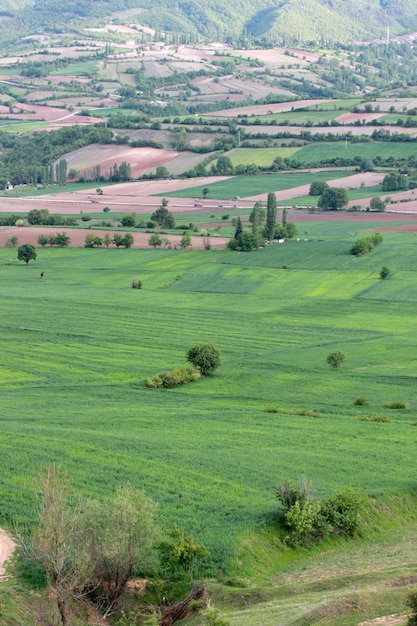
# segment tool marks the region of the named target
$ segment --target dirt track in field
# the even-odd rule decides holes
[[[7,561],[12,555],[16,547],[15,543],[9,534],[4,531],[5,530],[0,529],[0,580],[4,577],[5,571],[5,565]]]

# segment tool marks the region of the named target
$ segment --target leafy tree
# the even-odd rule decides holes
[[[134,237],[133,236],[131,233],[125,233],[125,234],[122,239],[122,244],[125,248],[129,248],[133,245],[134,241]]]
[[[319,196],[323,194],[325,190],[326,190],[330,187],[329,186],[326,181],[315,181],[310,185],[309,194],[311,196]]]
[[[245,229],[238,238],[237,240],[231,240],[236,242],[235,247],[227,245],[232,249],[238,250],[246,252],[256,250],[260,247],[261,243],[260,237],[252,232]]]
[[[209,552],[205,546],[195,543],[192,535],[186,537],[183,529],[174,524],[171,530],[167,532],[168,538],[159,545],[159,550],[162,565],[170,572],[174,573],[181,572],[186,572],[192,584],[194,568],[197,560],[208,556]]]
[[[165,179],[169,177],[169,172],[167,168],[164,166],[162,165],[157,167],[155,172],[156,178],[161,179]]]
[[[113,243],[117,246],[115,247],[119,247],[123,245],[123,241],[124,237],[119,233],[114,233],[113,238]]]
[[[221,362],[220,351],[214,343],[208,342],[206,343],[197,343],[188,350],[187,355],[187,360],[196,367],[198,367],[203,375],[210,375],[219,367]]]
[[[385,176],[382,182],[382,191],[396,191],[403,190],[407,189],[407,181],[406,177],[398,172],[392,172]]]
[[[327,357],[327,362],[333,369],[337,369],[344,362],[346,358],[344,353],[338,350],[330,353]]]
[[[121,222],[122,226],[126,228],[133,227],[135,226],[135,217],[131,215],[127,215],[129,216],[124,216],[121,220]]]
[[[148,241],[148,243],[149,245],[154,247],[154,250],[157,246],[161,246],[163,242],[162,241],[161,237],[156,233],[155,233],[151,235]]]
[[[30,556],[42,565],[45,571],[47,579],[54,592],[52,597],[56,603],[61,625],[68,626],[75,602],[85,596],[85,590],[91,581],[92,571],[91,564],[80,541],[78,525],[80,517],[80,506],[70,507],[70,480],[68,475],[58,467],[52,466],[46,470],[45,474],[39,477],[36,486],[39,493],[37,510],[38,524],[33,533],[31,545],[25,547]]]
[[[109,233],[106,233],[104,238],[103,241],[103,242],[107,249],[111,244],[112,242],[112,240],[110,236]]]
[[[151,220],[162,226],[165,219],[169,213],[168,208],[167,210],[168,200],[164,199],[162,199],[161,205],[151,216]]]
[[[26,261],[24,262],[28,264],[30,260],[35,260],[37,256],[36,249],[32,244],[24,244],[18,248],[17,252],[17,256],[18,260]]]
[[[142,572],[150,567],[156,558],[154,548],[158,535],[155,520],[157,506],[144,492],[126,486],[119,489],[104,507],[102,502],[92,501],[85,503],[81,529],[85,548],[88,552],[90,561],[93,566],[91,588],[95,590],[94,595],[109,613],[114,609],[136,566],[140,565]]]
[[[347,205],[349,200],[347,190],[343,188],[332,188],[330,187],[324,191],[320,198],[318,202],[318,207],[323,210],[338,210],[342,208]]]
[[[13,235],[7,238],[6,247],[16,247],[18,244],[18,237],[15,235]]]
[[[216,164],[214,168],[216,175],[229,175],[233,174],[234,170],[232,162],[229,156],[220,156],[218,159]]]
[[[172,212],[168,212],[163,221],[162,226],[164,228],[170,229],[174,229],[175,227],[175,217],[173,213]]]
[[[275,234],[277,206],[276,205],[276,197],[273,192],[268,193],[267,202],[266,218],[265,231],[265,237],[271,242]]]
[[[373,211],[378,211],[380,212],[385,211],[385,202],[379,197],[373,197],[370,202],[370,209]]]
[[[254,206],[252,211],[249,216],[249,220],[252,225],[252,230],[255,235],[259,234],[262,224],[265,219],[265,210],[263,207],[261,202],[256,202]]]
[[[43,247],[47,245],[48,243],[48,236],[42,234],[38,236],[37,243]]]
[[[203,199],[206,200],[209,193],[209,189],[210,188],[206,187],[205,188],[204,187],[202,191],[203,197]]]
[[[55,236],[55,245],[56,245],[60,247],[68,247],[71,241],[70,237],[64,232],[62,233],[57,233]]]
[[[182,237],[180,241],[180,247],[184,249],[190,246],[191,246],[191,236],[187,233],[185,232]]]

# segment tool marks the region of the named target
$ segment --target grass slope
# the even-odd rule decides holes
[[[415,307],[417,296],[412,269],[416,243],[412,235],[386,235],[384,245],[360,260],[347,253],[354,238],[346,231],[335,236],[330,228],[327,240],[285,244],[250,254],[222,252],[107,250],[39,250],[38,260],[26,266],[15,261],[16,250],[0,250],[0,320],[3,342],[0,366],[2,490],[0,521],[9,523],[30,520],[33,503],[31,480],[42,467],[54,461],[64,464],[73,475],[78,490],[101,498],[117,484],[128,482],[145,488],[159,503],[164,525],[177,521],[210,547],[216,568],[229,558],[241,536],[268,518],[274,507],[273,487],[283,476],[306,474],[315,484],[320,495],[327,495],[346,483],[361,487],[371,494],[400,492],[414,485],[416,369]],[[216,341],[222,352],[223,364],[214,377],[176,390],[145,390],[140,385],[147,376],[185,361],[185,349],[198,340]],[[336,348],[347,353],[346,365],[339,371],[328,370],[325,356]],[[384,402],[398,399],[410,402],[410,410],[393,411],[383,407]],[[355,419],[364,413],[371,419],[382,414],[392,419],[387,424]],[[394,273],[388,281],[378,279],[379,268],[388,263]],[[353,399],[359,395],[368,395],[370,407],[353,407]],[[139,291],[130,289],[130,279],[140,277],[145,287]],[[263,410],[270,404],[281,410],[275,415]],[[303,414],[309,409],[321,414],[321,419]]]

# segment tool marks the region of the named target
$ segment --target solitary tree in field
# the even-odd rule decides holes
[[[274,193],[268,193],[267,202],[266,224],[265,227],[265,237],[270,241],[272,241],[275,232],[277,208],[276,203],[276,197]]]
[[[218,368],[221,363],[220,352],[216,345],[210,342],[205,343],[200,343],[196,344],[189,349],[187,353],[187,360],[196,367],[198,367],[203,375],[210,375]]]
[[[333,369],[337,369],[345,360],[345,354],[342,352],[337,350],[331,353],[327,356],[327,362]]]
[[[390,274],[390,270],[387,266],[383,266],[380,271],[380,278],[384,280],[387,279]]]
[[[162,241],[161,237],[156,233],[155,233],[151,235],[148,241],[148,243],[149,245],[154,247],[154,250],[157,246],[161,246],[163,242]]]
[[[338,210],[347,205],[349,200],[348,194],[346,189],[342,188],[332,188],[330,187],[324,191],[319,200],[317,206],[321,209],[325,211],[330,210]]]
[[[184,233],[180,241],[180,247],[184,249],[190,246],[191,246],[191,238],[189,234],[190,233]]]
[[[30,260],[35,260],[37,256],[36,249],[32,244],[24,244],[18,248],[18,260],[26,261],[24,263],[28,264]]]
[[[205,187],[202,191],[203,195],[203,199],[206,200],[209,193],[209,188]]]

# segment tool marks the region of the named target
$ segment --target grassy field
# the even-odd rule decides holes
[[[245,255],[226,251],[39,250],[37,261],[26,266],[16,261],[16,250],[0,249],[0,317],[3,341],[0,371],[2,398],[1,421],[2,497],[0,503],[0,522],[9,524],[30,520],[33,506],[31,483],[37,472],[51,461],[65,464],[82,494],[104,498],[116,485],[127,482],[144,488],[160,504],[160,519],[166,527],[176,521],[211,548],[214,569],[228,561],[241,538],[270,519],[275,508],[274,487],[284,476],[308,475],[322,497],[350,483],[373,495],[401,492],[414,487],[415,429],[417,407],[415,313],[417,293],[412,269],[417,245],[414,235],[399,234],[384,235],[384,244],[360,260],[347,253],[356,235],[350,232],[352,225],[307,225],[311,241],[285,244]],[[185,361],[185,350],[196,341],[215,341],[221,348],[223,363],[215,376],[176,390],[146,390],[141,385],[146,377]],[[340,372],[328,369],[325,356],[335,348],[346,352],[347,360]],[[411,408],[397,412],[382,406],[390,400],[406,400]],[[393,274],[387,282],[379,279],[380,266],[389,265]],[[354,407],[353,400],[362,394],[369,397],[370,407]],[[138,291],[130,288],[132,278],[141,278],[144,288]],[[357,420],[365,414],[369,419],[384,415],[388,423]],[[264,412],[272,404],[280,413]],[[318,413],[322,417],[309,417],[307,411]]]
[[[270,166],[276,157],[291,158],[298,149],[299,148],[238,148],[228,153],[234,167],[238,165],[255,163],[258,166]]]
[[[353,171],[342,171],[289,173],[253,176],[236,176],[220,182],[209,185],[204,185],[176,191],[171,193],[159,194],[165,197],[202,197],[202,192],[205,187],[209,188],[209,197],[226,200],[231,200],[237,196],[244,198],[245,197],[270,192],[274,192],[303,185],[310,184],[315,181],[324,181],[351,175]]]
[[[299,149],[295,154],[295,158],[299,158],[300,162],[309,163],[317,162],[324,159],[343,158],[352,158],[359,156],[364,159],[373,159],[378,156],[385,158],[392,156],[394,159],[405,158],[416,155],[416,145],[411,142],[379,142],[357,143],[351,143],[342,141],[331,143],[317,143],[309,145]]]

